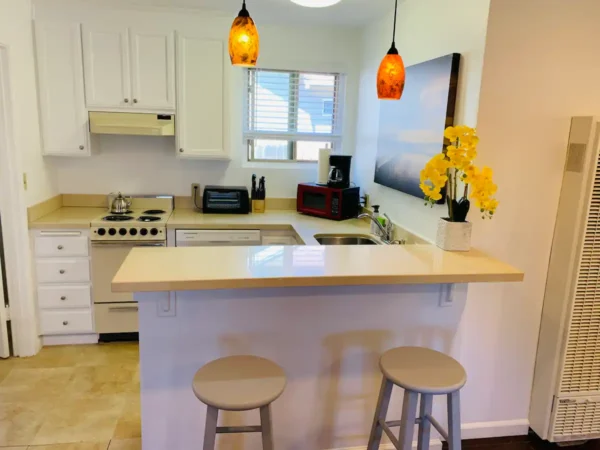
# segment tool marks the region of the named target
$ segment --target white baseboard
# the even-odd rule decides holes
[[[43,346],[66,345],[74,345],[93,344],[97,344],[99,339],[98,334],[86,334],[82,335],[72,335],[50,336],[42,336],[42,342]]]
[[[529,419],[519,419],[517,420],[465,423],[461,425],[461,429],[462,439],[473,439],[498,437],[527,435],[529,428]]]
[[[442,450],[442,441],[438,439],[430,439],[430,445],[429,450]],[[342,448],[330,449],[328,450],[366,450],[368,446],[359,446]],[[380,444],[379,450],[395,450],[395,447],[390,443]],[[412,449],[417,449],[417,441],[413,441]]]

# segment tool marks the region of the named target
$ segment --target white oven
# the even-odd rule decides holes
[[[111,289],[112,280],[132,248],[137,247],[165,247],[167,242],[121,241],[92,241],[92,290],[94,302],[95,328],[97,333],[102,334],[127,333],[138,332],[138,305],[133,299],[133,295],[128,293],[113,293]]]

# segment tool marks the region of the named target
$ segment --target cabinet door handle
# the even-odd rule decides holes
[[[134,98],[133,101],[133,103],[138,103],[138,100]]]
[[[60,269],[62,270],[59,270],[60,275],[61,274],[65,274],[66,271],[64,269]]]
[[[124,99],[125,104],[126,103],[129,103],[129,99],[125,98],[127,99]]]
[[[80,150],[84,150],[85,146],[84,148],[84,145],[80,145],[79,148]]]
[[[70,323],[68,321],[64,321],[62,322],[63,326],[66,326]]]
[[[62,301],[64,301],[68,298],[65,296],[61,296],[60,299]]]
[[[183,147],[182,149],[181,147],[179,150],[180,153],[183,153],[184,151]]]
[[[59,250],[63,250],[64,248],[62,245],[58,245],[57,249]]]

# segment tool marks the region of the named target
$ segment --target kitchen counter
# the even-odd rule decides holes
[[[310,246],[154,248],[135,248],[130,253],[113,280],[112,286],[113,292],[145,292],[282,287],[427,284],[522,281],[524,273],[477,250],[462,253],[446,252],[432,245],[382,245],[378,246]]]
[[[104,213],[106,213],[106,208],[84,207],[62,207],[34,221],[29,223],[29,229],[64,228],[89,228],[92,221]]]
[[[190,209],[176,209],[167,224],[167,229],[245,229],[278,230],[295,232],[297,239],[306,245],[319,245],[313,235],[318,234],[357,234],[370,234],[369,223],[363,220],[354,219],[339,222],[303,215],[293,211],[268,211],[261,214],[233,215],[203,214]]]

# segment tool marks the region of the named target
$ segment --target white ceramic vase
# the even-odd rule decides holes
[[[442,249],[448,251],[466,251],[470,250],[472,226],[471,222],[451,222],[443,218],[439,219],[436,241],[436,245]]]

